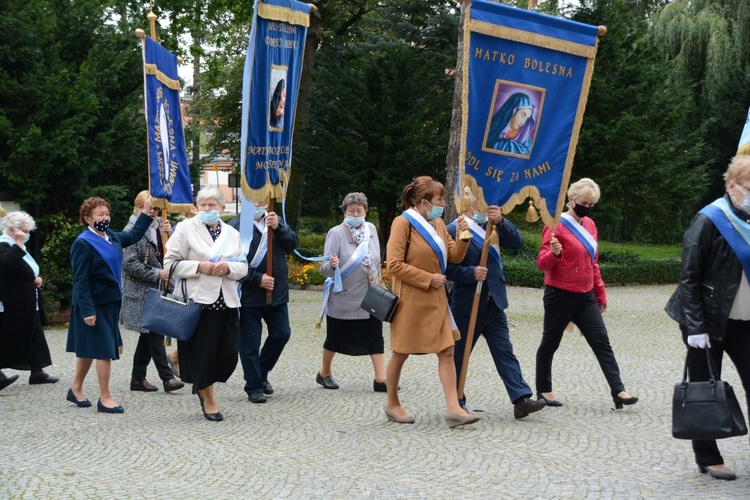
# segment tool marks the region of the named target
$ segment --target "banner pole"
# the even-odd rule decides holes
[[[272,267],[273,247],[273,230],[268,227],[267,246],[267,251],[266,256],[267,260],[266,273],[269,277],[273,277]],[[273,295],[273,290],[268,290],[266,293],[266,304],[271,306]],[[268,203],[268,207],[267,212],[273,211],[273,199],[269,193]],[[278,221],[278,215],[277,218]]]
[[[476,287],[471,310],[469,325],[466,334],[461,372],[459,377],[457,393],[459,398],[463,397],[468,368],[469,360],[472,348],[480,298],[482,290],[483,281],[478,281]],[[491,218],[487,223],[486,233],[484,243],[481,254],[479,266],[486,267],[489,247],[490,236],[494,230],[494,223]]]

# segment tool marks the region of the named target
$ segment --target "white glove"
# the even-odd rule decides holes
[[[707,347],[711,347],[709,334],[705,333],[703,334],[689,335],[687,338],[687,342],[689,346],[696,348],[704,349]]]

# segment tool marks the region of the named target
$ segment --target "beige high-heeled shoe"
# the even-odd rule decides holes
[[[449,427],[452,428],[459,426],[470,424],[477,422],[481,418],[477,415],[470,414],[465,416],[446,411],[445,416],[445,420]]]
[[[415,422],[415,417],[411,415],[407,415],[406,417],[400,417],[395,414],[386,404],[384,410],[388,420],[399,423],[406,423],[411,424]]]

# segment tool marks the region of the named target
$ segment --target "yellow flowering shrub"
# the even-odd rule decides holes
[[[289,284],[303,286],[314,285],[323,285],[325,278],[320,271],[321,262],[301,262],[291,256],[287,256],[288,274]]]

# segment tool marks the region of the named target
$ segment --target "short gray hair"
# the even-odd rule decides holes
[[[221,190],[214,186],[206,186],[199,191],[196,197],[196,204],[199,204],[201,201],[211,199],[215,200],[222,206],[226,205],[225,197]]]
[[[368,203],[367,198],[364,193],[358,192],[353,192],[346,195],[343,200],[341,205],[341,209],[345,212],[347,207],[351,204],[359,204],[363,206],[367,211],[368,207]]]
[[[29,231],[33,231],[36,227],[35,221],[28,213],[20,211],[13,212],[9,212],[3,220],[4,227],[3,231],[10,236],[10,228],[16,229],[20,229],[23,227],[27,227]]]

